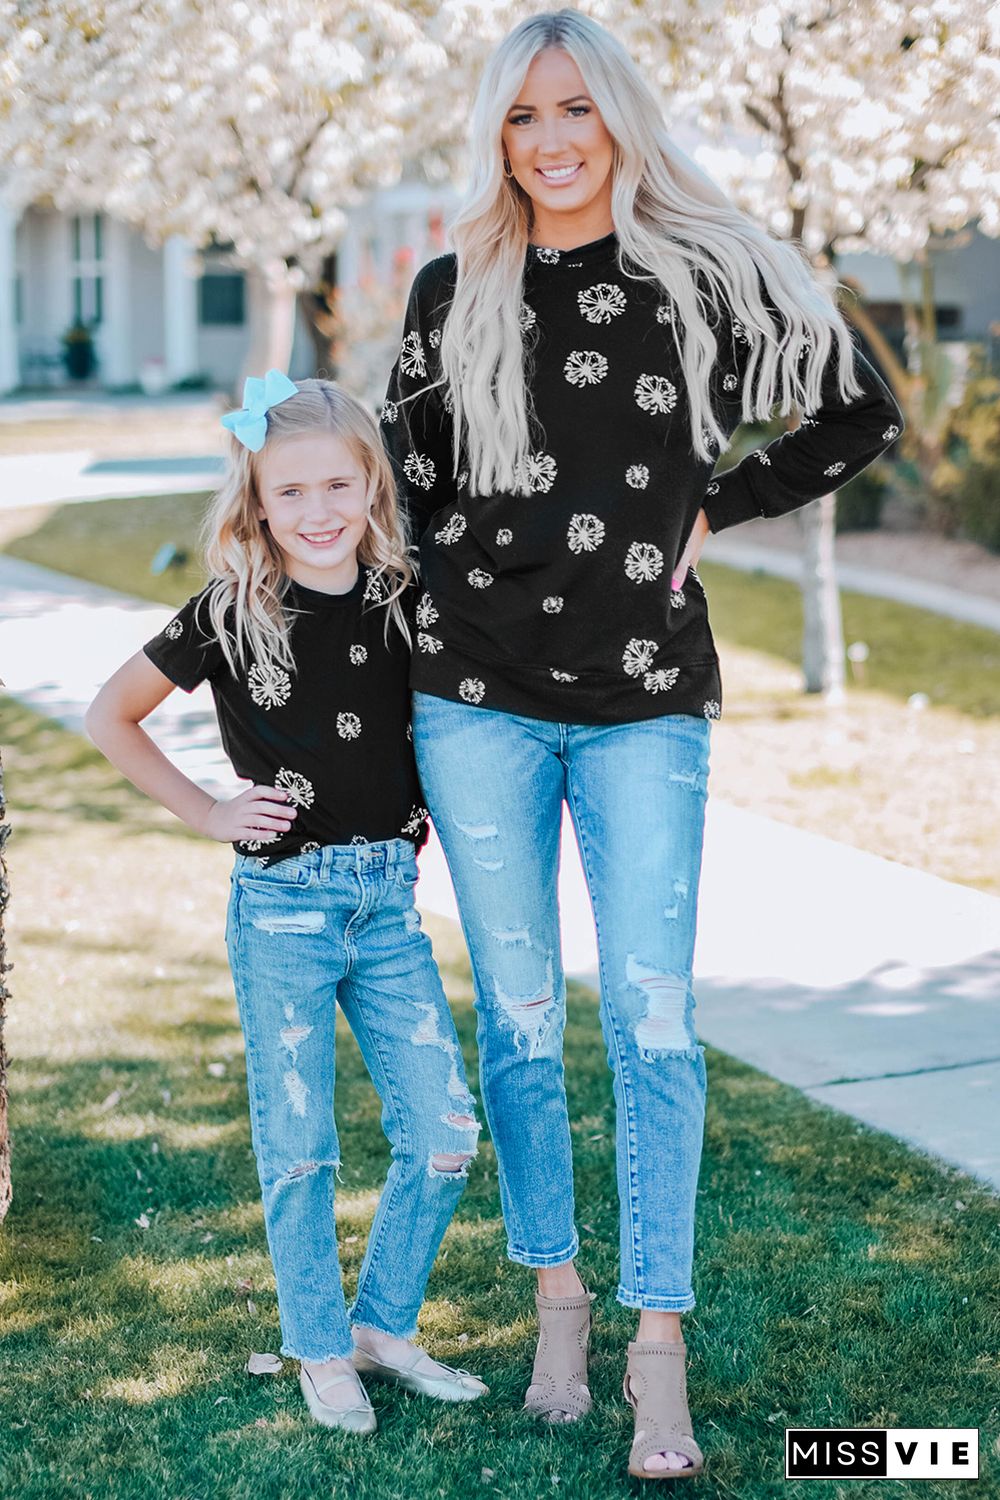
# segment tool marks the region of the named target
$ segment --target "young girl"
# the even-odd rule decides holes
[[[279,1304],[283,1355],[300,1360],[300,1385],[317,1422],[358,1432],[373,1432],[377,1422],[358,1370],[445,1401],[475,1400],[487,1388],[474,1377],[436,1362],[412,1341],[430,1268],[464,1185],[479,1130],[446,997],[414,904],[417,852],[427,835],[410,738],[408,679],[412,579],[392,476],[374,421],[357,402],[326,380],[291,381],[275,370],[246,384],[243,409],[222,419],[233,434],[229,475],[213,502],[205,527],[210,584],[104,686],[87,713],[87,729],[96,744],[131,781],[198,831],[236,846],[226,937],[245,1043],[252,1130]],[[339,1151],[333,1112],[335,1012],[339,1000],[383,1104],[382,1121],[393,1155],[370,1235],[353,1306],[347,1311],[340,1278],[333,1206]],[[206,677],[211,684],[224,745],[237,773],[253,785],[232,800],[215,800],[169,763],[140,724],[176,686],[190,691]]]

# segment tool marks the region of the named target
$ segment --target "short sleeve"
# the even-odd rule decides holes
[[[160,633],[144,645],[143,650],[148,659],[178,687],[189,692],[215,673],[225,660],[218,638],[211,629],[208,614],[206,590],[190,599],[168,623]]]

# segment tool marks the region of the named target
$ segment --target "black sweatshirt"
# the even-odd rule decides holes
[[[822,405],[798,427],[714,478],[711,465],[693,454],[682,371],[669,326],[673,308],[659,283],[631,280],[619,269],[617,237],[613,234],[569,252],[529,246],[524,273],[521,321],[529,349],[529,382],[540,435],[529,465],[531,495],[471,495],[465,463],[454,476],[451,419],[440,378],[440,334],[455,284],[456,257],[445,254],[421,269],[411,290],[400,355],[393,370],[381,419],[383,436],[420,549],[423,584],[410,685],[425,693],[543,720],[595,724],[633,721],[674,713],[719,718],[722,685],[705,594],[694,568],[675,592],[670,579],[701,507],[714,532],[755,516],[781,515],[841,486],[860,472],[899,435],[904,420],[888,389],[858,349],[854,365],[864,393],[845,406],[836,390],[836,350],[824,374]],[[749,346],[746,331],[730,319],[720,340],[711,398],[727,437],[740,423],[741,373]]]
[[[421,846],[428,837],[409,725],[409,649],[395,623],[384,633],[386,587],[377,574],[360,564],[357,582],[346,594],[328,594],[291,582],[285,599],[295,671],[251,661],[233,674],[207,618],[206,591],[192,598],[143,650],[152,663],[177,686],[189,692],[207,678],[213,693],[223,746],[238,776],[258,784],[283,788],[298,811],[288,833],[234,844],[239,853],[257,855],[263,865],[329,844],[346,845],[402,838]],[[412,632],[412,587],[403,600]]]

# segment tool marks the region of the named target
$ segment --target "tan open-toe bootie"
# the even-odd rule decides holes
[[[635,1410],[635,1432],[628,1463],[628,1475],[645,1479],[677,1479],[694,1477],[704,1471],[703,1455],[693,1436],[686,1391],[686,1345],[682,1342],[635,1341],[628,1344],[627,1367],[623,1387],[625,1398]],[[646,1470],[644,1461],[656,1453],[678,1452],[691,1460],[691,1466],[680,1469]]]
[[[591,1410],[592,1400],[587,1381],[587,1358],[594,1293],[585,1291],[575,1296],[564,1298],[548,1298],[536,1293],[539,1333],[531,1383],[526,1394],[524,1408],[548,1421],[578,1420]]]

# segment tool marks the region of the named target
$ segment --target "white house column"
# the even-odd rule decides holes
[[[16,229],[18,216],[12,207],[0,200],[0,394],[16,388],[20,382],[15,293],[16,261]]]
[[[174,383],[198,372],[198,346],[197,281],[193,273],[194,252],[189,242],[181,236],[172,236],[163,246],[163,284],[164,356],[168,381]]]
[[[104,223],[107,240],[103,258],[104,320],[99,332],[99,344],[101,364],[99,373],[102,385],[112,387],[132,384],[137,378],[132,345],[132,323],[131,230],[121,222],[105,215]]]

